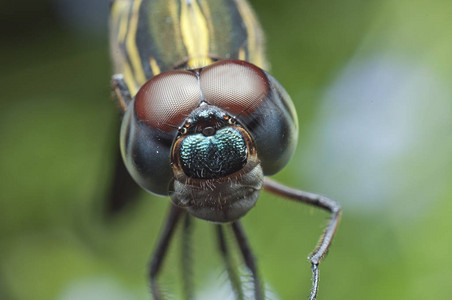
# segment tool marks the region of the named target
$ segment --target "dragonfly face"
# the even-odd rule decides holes
[[[155,194],[170,195],[173,203],[199,218],[217,222],[230,222],[239,218],[255,205],[264,176],[278,172],[287,162],[295,148],[297,136],[297,119],[289,96],[274,78],[252,64],[237,60],[223,60],[201,69],[168,71],[151,78],[138,92],[134,102],[130,104],[122,125],[121,148],[126,165],[135,180],[145,189]]]

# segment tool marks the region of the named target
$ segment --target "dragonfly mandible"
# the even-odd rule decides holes
[[[191,216],[216,223],[219,244],[225,263],[228,263],[223,227],[230,226],[236,238],[245,264],[252,274],[255,299],[264,299],[264,290],[261,285],[254,257],[239,220],[254,206],[262,189],[286,198],[318,207],[331,213],[331,218],[316,248],[310,256],[313,283],[309,299],[316,299],[319,279],[319,264],[328,250],[339,222],[341,211],[338,203],[326,197],[290,188],[267,178],[283,168],[288,162],[294,151],[298,134],[297,116],[292,101],[280,83],[265,71],[267,65],[264,53],[264,35],[251,7],[243,0],[114,0],[111,7],[110,41],[115,74],[112,81],[113,87],[124,113],[120,137],[120,147],[125,166],[133,179],[145,190],[154,194],[170,197],[171,202],[168,216],[150,263],[149,274],[151,293],[155,299],[163,299],[156,280],[177,224],[185,216],[185,229]],[[186,298],[192,298],[191,292],[187,287]]]

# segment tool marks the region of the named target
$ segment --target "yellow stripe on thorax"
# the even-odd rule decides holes
[[[135,0],[133,4],[128,33],[126,44],[127,52],[132,65],[134,75],[137,81],[141,85],[146,82],[146,77],[142,65],[138,49],[136,43],[136,35],[139,18],[139,11],[142,0]]]
[[[112,22],[117,30],[117,43],[120,44],[124,43],[127,35],[130,17],[129,19],[129,12],[132,1],[115,1],[112,6],[111,10]],[[124,76],[124,80],[130,91],[132,95],[135,95],[138,89],[133,73],[124,56],[123,58],[121,71]]]
[[[150,65],[153,76],[154,76],[160,73],[161,72],[157,62],[155,59],[156,58],[150,57],[149,61],[149,65]]]
[[[241,14],[247,30],[248,40],[248,48],[249,58],[250,62],[260,67],[261,68],[266,69],[267,65],[266,59],[265,59],[261,43],[262,43],[263,35],[258,26],[257,20],[252,10],[249,6],[245,1],[236,1],[238,9]]]
[[[241,60],[246,60],[246,53],[244,48],[242,47],[240,47],[238,53],[238,59]]]
[[[117,25],[117,37],[118,43],[122,43],[124,42],[128,27],[128,20],[129,20],[127,11],[128,12],[129,10],[131,5],[131,1],[115,1],[111,9],[112,23]]]
[[[181,2],[181,10],[180,23],[182,38],[188,54],[189,59],[187,64],[189,68],[196,68],[204,66],[211,63],[212,61],[209,57],[209,34],[206,20],[201,10],[196,1],[185,0]]]

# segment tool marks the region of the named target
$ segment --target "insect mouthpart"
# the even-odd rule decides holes
[[[263,179],[263,172],[251,137],[247,131],[240,125],[227,121],[233,119],[214,106],[202,106],[191,115],[187,124],[190,124],[186,134],[179,136],[174,143],[172,154],[174,181],[172,198],[176,205],[185,207],[192,215],[215,222],[225,222],[232,221],[242,216],[255,205]]]
[[[187,129],[185,132],[177,137],[173,147],[172,156],[173,163],[189,177],[199,179],[215,179],[227,176],[242,169],[247,162],[248,154],[248,148],[253,146],[252,139],[246,130],[238,125],[228,122],[231,117],[225,112],[217,107],[205,104],[199,107],[190,115],[183,127]]]

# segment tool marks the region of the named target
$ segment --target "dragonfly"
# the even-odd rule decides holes
[[[162,268],[162,264],[177,226],[184,219],[182,237],[188,240],[190,221],[193,217],[205,220],[216,226],[219,248],[237,298],[243,299],[242,287],[230,264],[229,252],[225,239],[225,227],[232,231],[244,262],[251,275],[255,300],[266,298],[255,259],[240,220],[256,204],[261,190],[292,200],[326,210],[331,216],[320,240],[308,259],[311,264],[312,282],[309,299],[316,299],[319,285],[319,265],[329,249],[339,223],[341,212],[340,205],[332,199],[286,186],[269,178],[285,166],[293,154],[297,142],[298,126],[297,116],[292,100],[281,84],[267,72],[268,64],[265,57],[264,34],[253,10],[245,0],[115,0],[111,2],[110,43],[114,71],[112,85],[123,113],[120,135],[120,150],[125,167],[135,182],[149,193],[171,198],[169,212],[150,262],[148,271],[151,294],[155,300],[164,299],[157,280]],[[184,288],[187,300],[194,297],[188,283]],[[183,270],[188,269],[188,259],[182,259]],[[184,282],[189,282],[189,273],[183,271]]]

